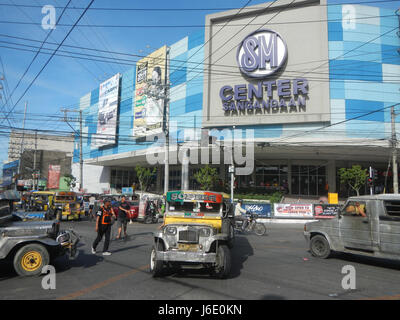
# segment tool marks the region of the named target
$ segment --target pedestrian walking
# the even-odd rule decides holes
[[[122,195],[120,206],[119,204],[118,216],[118,220],[117,218],[118,224],[118,234],[116,238],[117,240],[121,238],[122,228],[124,231],[124,238],[128,237],[127,236],[127,223],[128,215],[130,211],[130,204],[126,201],[126,197]]]
[[[97,237],[94,242],[92,246],[92,253],[95,254],[97,246],[104,236],[105,236],[103,251],[103,255],[107,256],[112,254],[108,251],[110,240],[113,216],[115,218],[114,212],[112,208],[110,199],[106,199],[104,204],[97,213],[96,227]]]

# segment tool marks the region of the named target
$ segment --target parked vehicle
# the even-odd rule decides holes
[[[161,276],[166,269],[173,268],[205,268],[220,278],[225,278],[229,275],[231,267],[231,258],[230,249],[234,243],[234,231],[232,223],[233,211],[228,194],[203,191],[171,191],[166,194],[166,210],[162,227],[154,233],[154,245],[151,252],[150,261],[150,270],[154,276]]]
[[[84,215],[84,209],[77,197],[77,194],[74,192],[56,192],[54,199],[55,210],[55,214],[58,220],[80,220]]]
[[[130,211],[126,218],[129,220],[136,220],[138,217],[139,206],[139,202],[137,201],[127,201],[127,202],[130,206]],[[119,202],[118,205],[113,207],[114,212],[118,218],[119,208]]]
[[[243,231],[246,232],[253,233],[257,235],[262,236],[266,233],[266,228],[264,224],[262,223],[257,222],[258,215],[251,213],[247,213],[248,218],[248,222],[244,230]],[[242,232],[242,228],[243,221],[235,221],[235,231],[240,232]]]
[[[79,236],[71,230],[63,231],[59,231],[60,225],[58,221],[30,221],[26,222],[20,221],[15,221],[16,217],[12,215],[12,201],[19,196],[11,191],[6,191],[0,194],[0,260],[8,260],[12,263],[17,274],[21,276],[31,276],[41,274],[42,268],[50,263],[51,260],[59,256],[66,255],[70,258],[75,258],[77,251],[76,247],[79,240]]]
[[[28,211],[49,211],[54,210],[54,200],[55,192],[49,191],[35,191],[30,194],[29,208]]]
[[[400,195],[394,194],[383,194],[367,196],[350,197],[340,211],[337,217],[330,219],[325,219],[312,222],[306,223],[304,227],[304,234],[309,244],[311,253],[314,256],[322,258],[328,258],[333,251],[345,252],[376,257],[400,260]]]

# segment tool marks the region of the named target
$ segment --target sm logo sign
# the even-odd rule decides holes
[[[285,63],[287,59],[287,46],[279,34],[273,31],[264,29],[265,30],[259,30],[248,35],[240,44],[237,51],[237,63],[242,73],[252,78],[264,78],[271,75],[279,70]]]

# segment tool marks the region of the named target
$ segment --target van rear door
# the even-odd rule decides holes
[[[400,201],[388,200],[390,201],[384,201],[385,212],[381,212],[379,215],[380,243],[380,248],[383,253],[400,254]]]

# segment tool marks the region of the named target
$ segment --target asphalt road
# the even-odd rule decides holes
[[[54,264],[56,271],[56,290],[43,290],[41,284],[44,277],[21,278],[16,275],[11,266],[4,263],[0,263],[0,299],[55,299],[64,300],[87,299],[180,300],[245,300],[274,299],[278,300],[291,299],[400,299],[400,262],[389,261],[342,254],[323,260],[311,256],[304,240],[302,224],[267,224],[267,235],[261,237],[254,235],[238,235],[235,246],[232,250],[232,273],[226,281],[212,278],[202,270],[171,274],[161,278],[153,278],[149,272],[149,262],[152,243],[152,233],[159,225],[146,225],[139,223],[128,225],[128,240],[113,240],[110,246],[111,256],[105,257],[101,256],[102,242],[98,247],[99,254],[93,255],[90,248],[95,237],[94,222],[81,221],[79,222],[63,222],[62,228],[72,228],[81,235],[78,259],[69,262],[63,257],[57,259]],[[342,288],[342,279],[347,275],[342,273],[342,268],[347,265],[352,265],[356,271],[356,290],[346,290]],[[116,226],[113,226],[113,239],[116,234]]]

